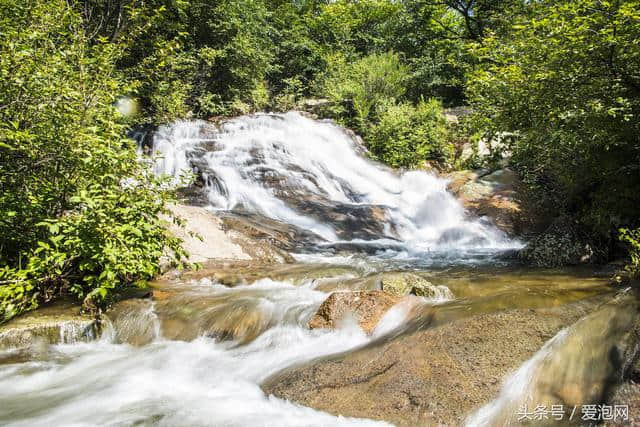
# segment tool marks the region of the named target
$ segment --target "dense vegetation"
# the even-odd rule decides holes
[[[489,34],[475,51],[480,64],[470,76],[468,92],[480,125],[488,137],[499,134],[507,135],[505,149],[513,153],[512,163],[541,204],[557,213],[564,213],[577,220],[605,250],[612,251],[619,227],[639,226],[640,202],[640,29],[640,14],[638,1],[556,1],[545,0],[530,3],[517,14],[503,36]],[[638,231],[622,233],[623,238],[638,258]]]
[[[0,323],[23,311],[63,294],[73,294],[89,308],[96,308],[107,303],[113,289],[152,277],[159,271],[159,259],[166,250],[172,250],[177,261],[183,254],[178,240],[168,235],[159,218],[170,195],[144,165],[137,161],[134,143],[126,137],[122,119],[113,107],[116,97],[126,89],[115,70],[116,45],[102,42],[88,43],[79,15],[68,7],[65,1],[20,1],[0,2],[0,189],[0,234],[2,238],[0,272]]]
[[[456,157],[456,142],[500,137],[504,151],[542,206],[573,217],[608,249],[620,238],[631,250],[636,271],[639,257],[640,165],[639,120],[640,96],[640,19],[637,0],[413,0],[3,0],[0,4],[0,236],[0,322],[63,293],[77,295],[90,309],[105,305],[114,289],[150,278],[158,271],[162,253],[171,252],[180,260],[179,242],[168,235],[159,219],[172,195],[167,186],[149,173],[124,133],[133,125],[166,123],[177,118],[243,114],[259,110],[286,110],[301,107],[308,98],[326,99],[317,112],[354,128],[365,137],[373,156],[393,166],[412,168],[431,161],[445,168],[464,166]],[[444,118],[443,107],[470,105],[474,116],[454,128]],[[135,101],[134,114],[123,118],[113,106],[125,96]],[[476,166],[492,167],[490,159],[474,159]]]

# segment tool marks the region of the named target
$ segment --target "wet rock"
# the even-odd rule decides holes
[[[234,340],[240,343],[249,343],[265,330],[269,323],[270,317],[248,302],[246,307],[241,303],[233,306],[222,306],[216,309],[210,310],[200,305],[192,305],[179,308],[160,307],[158,311],[161,319],[161,327],[163,337],[174,340],[191,341],[200,336],[206,336],[221,341]]]
[[[456,194],[466,208],[476,214],[490,218],[497,227],[511,235],[524,234],[528,232],[518,189],[520,184],[517,175],[506,167],[489,174],[487,170],[467,171],[456,171],[445,176],[449,179],[449,190]]]
[[[301,102],[301,106],[303,111],[311,113],[318,116],[326,116],[332,104],[330,100],[321,98],[319,99],[305,99]]]
[[[449,190],[456,195],[466,209],[476,215],[487,218],[503,231],[512,236],[527,236],[538,233],[548,225],[548,219],[537,210],[534,205],[526,196],[526,192],[521,190],[521,183],[516,173],[507,168],[491,172],[487,169],[456,171],[442,176],[449,180]]]
[[[397,273],[393,274],[385,274],[381,279],[381,286],[382,290],[390,294],[398,296],[413,295],[434,299],[451,299],[453,296],[447,287],[443,286],[436,286],[419,275],[411,273]]]
[[[567,265],[573,265],[595,263],[605,260],[606,255],[599,250],[597,245],[586,236],[572,219],[565,217],[559,217],[541,234],[529,242],[526,247],[519,252],[519,258],[528,264],[540,267],[557,267]]]
[[[336,328],[343,322],[353,317],[365,332],[370,333],[374,330],[379,321],[389,309],[399,301],[400,297],[392,295],[386,292],[373,290],[371,291],[334,292],[323,302],[316,313],[309,321],[309,326],[311,329],[324,328]]]
[[[218,216],[202,207],[183,205],[173,205],[170,210],[185,221],[185,228],[180,227],[171,223],[169,228],[172,233],[183,240],[183,246],[190,255],[190,262],[205,263],[218,260],[251,260],[268,263],[288,262],[292,260],[287,251],[282,249],[275,244],[276,240],[283,241],[266,232],[257,232],[257,227],[250,221],[244,220],[240,217],[235,217],[232,221],[227,217]],[[280,237],[285,233],[281,232]]]
[[[219,215],[224,229],[242,248],[256,259],[286,262],[293,261],[288,252],[303,252],[324,239],[309,231],[298,228],[255,213],[227,212]]]
[[[490,425],[517,425],[518,408],[526,407],[533,408],[539,405],[547,408],[563,406],[567,412],[566,417],[570,416],[571,408],[578,408],[579,420],[585,405],[602,405],[628,369],[629,363],[636,358],[639,344],[639,306],[636,297],[627,293],[621,293],[554,337],[534,357],[506,382],[498,398],[489,407],[491,411],[481,411],[483,421],[490,421]]]
[[[99,327],[94,318],[80,315],[78,307],[66,302],[61,302],[40,308],[36,311],[30,312],[13,319],[0,327],[0,349],[15,348],[23,348],[53,344],[68,343],[91,340],[99,336]]]
[[[439,326],[410,332],[395,339],[366,347],[350,353],[330,357],[286,370],[267,380],[262,386],[266,393],[334,414],[379,419],[402,425],[462,425],[466,415],[495,396],[500,387],[500,379],[519,366],[539,349],[547,338],[574,321],[584,312],[567,305],[553,309],[540,310],[518,309],[486,314],[478,314],[446,323]]]
[[[158,319],[154,312],[152,300],[146,299],[128,299],[116,303],[107,311],[106,316],[109,319],[113,342],[120,343],[125,343],[136,346],[140,346],[148,344],[158,337]]]

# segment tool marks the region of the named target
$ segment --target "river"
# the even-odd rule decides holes
[[[487,220],[469,215],[448,191],[446,181],[424,171],[397,172],[371,161],[352,134],[329,122],[311,120],[297,113],[275,115],[264,114],[238,118],[219,126],[200,121],[182,122],[160,128],[154,137],[155,171],[178,179],[185,170],[195,170],[197,180],[195,200],[215,213],[237,213],[278,221],[308,237],[293,250],[294,264],[248,266],[246,278],[229,287],[216,280],[216,274],[229,266],[214,266],[154,283],[162,298],[129,301],[105,322],[103,335],[95,341],[59,344],[0,364],[0,424],[9,426],[92,425],[229,426],[297,426],[386,425],[384,416],[339,416],[331,408],[315,409],[263,392],[262,383],[290,368],[303,366],[326,356],[351,354],[482,313],[519,309],[531,311],[578,304],[582,320],[561,330],[522,366],[505,367],[509,373],[496,386],[500,390],[463,415],[470,425],[511,424],[517,406],[533,395],[542,399],[549,387],[543,390],[542,362],[547,363],[546,372],[563,372],[569,362],[577,385],[586,369],[607,359],[607,354],[593,354],[588,361],[571,356],[588,338],[600,344],[616,338],[610,333],[592,338],[593,325],[613,324],[617,328],[628,328],[634,318],[599,312],[625,295],[616,293],[589,270],[531,270],[515,265],[502,255],[524,244],[498,230]],[[336,330],[308,329],[309,320],[331,292],[378,288],[381,277],[390,272],[412,272],[434,284],[432,297],[416,297],[389,310],[369,336],[353,321],[345,320]],[[590,380],[604,382],[611,373],[605,368]],[[523,397],[521,390],[538,390]],[[555,360],[549,354],[567,354]]]

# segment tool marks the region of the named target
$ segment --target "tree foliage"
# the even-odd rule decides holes
[[[79,16],[64,0],[15,0],[0,4],[0,151],[0,234],[3,238],[0,247],[0,322],[62,294],[69,293],[76,296],[90,308],[100,307],[106,303],[116,288],[152,278],[159,270],[160,258],[168,246],[178,261],[184,254],[178,240],[168,235],[159,217],[170,195],[144,165],[137,160],[134,143],[126,138],[122,118],[114,107],[116,96],[129,90],[116,76],[115,68],[117,45],[98,39],[90,44]]]
[[[620,226],[637,224],[640,201],[640,122],[638,116],[640,109],[640,14],[635,1],[614,1],[580,0],[576,1],[547,1],[531,2],[523,13],[515,16],[509,31],[503,35],[488,36],[478,51],[483,63],[473,75],[469,90],[477,114],[489,135],[508,131],[513,137],[509,148],[513,153],[513,162],[530,185],[548,205],[573,215],[601,237],[614,236]]]
[[[409,168],[419,166],[426,160],[432,160],[445,162],[451,159],[452,149],[446,141],[446,124],[440,103],[433,99],[427,102],[421,101],[416,107],[408,103],[392,104],[382,107],[378,122],[371,126],[366,135],[371,152],[380,160],[392,166]]]

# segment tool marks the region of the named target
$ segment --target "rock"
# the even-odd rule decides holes
[[[378,322],[390,308],[400,300],[400,297],[392,295],[382,291],[367,291],[337,292],[332,293],[322,304],[315,315],[309,320],[309,326],[311,329],[324,328],[336,328],[346,319],[351,315],[354,316],[358,323],[365,332],[370,333],[374,330]]]
[[[396,273],[383,275],[381,282],[381,287],[383,291],[395,296],[414,295],[434,299],[448,300],[453,298],[453,296],[448,288],[444,286],[436,286],[420,276],[412,273]]]
[[[24,348],[43,345],[47,346],[52,344],[69,343],[94,339],[99,335],[99,327],[95,319],[80,315],[78,308],[67,302],[60,302],[40,308],[36,311],[29,312],[13,319],[0,327],[0,349],[15,348]]]
[[[617,417],[615,420],[608,420],[602,424],[605,426],[635,426],[640,425],[640,379],[636,378],[636,380],[629,380],[625,382],[617,388],[612,398],[606,403],[610,406],[626,407],[628,415],[627,420],[622,416]]]
[[[598,251],[597,246],[580,230],[575,221],[565,217],[559,217],[541,234],[529,242],[519,253],[519,258],[528,264],[540,267],[557,267],[561,266],[594,263],[604,260],[607,255]]]
[[[254,213],[225,212],[218,215],[223,224],[223,228],[230,236],[237,243],[255,260],[265,261],[271,263],[291,262],[293,259],[288,252],[300,252],[314,245],[323,239],[312,232]]]
[[[459,158],[463,163],[471,161],[484,161],[499,160],[502,165],[506,165],[511,156],[511,152],[507,148],[505,141],[514,135],[505,132],[497,135],[494,139],[488,140],[484,138],[475,142],[467,142],[462,145],[462,147]]]
[[[542,230],[546,219],[541,217],[530,202],[525,198],[520,190],[521,184],[517,174],[508,168],[503,168],[490,173],[484,169],[472,171],[458,171],[443,175],[449,180],[449,190],[455,194],[466,209],[477,215],[487,217],[499,228],[511,236],[528,235]]]
[[[126,343],[135,346],[140,346],[148,344],[158,337],[158,321],[154,312],[152,300],[147,299],[128,299],[116,303],[107,311],[106,316],[111,323],[112,338],[115,343]],[[155,292],[154,290],[154,298],[156,298]]]
[[[346,354],[332,356],[288,369],[266,380],[263,386],[265,393],[337,415],[378,419],[401,425],[462,425],[466,415],[495,396],[500,388],[500,380],[519,366],[539,349],[549,337],[581,316],[583,311],[577,307],[566,305],[557,308],[542,310],[519,309],[473,315],[434,327],[426,326],[418,330],[413,329],[391,341],[386,340]]]
[[[301,106],[304,111],[320,116],[324,116],[328,110],[331,105],[331,101],[328,99],[321,98],[319,99],[305,99],[301,102]]]
[[[218,216],[202,207],[185,205],[174,205],[170,207],[172,212],[185,221],[185,228],[180,227],[172,223],[169,224],[169,228],[172,233],[184,241],[183,247],[190,255],[190,262],[208,263],[212,261],[229,260],[239,261],[248,260],[270,263],[277,263],[288,262],[293,260],[286,250],[279,248],[275,243],[276,239],[266,233],[256,233],[254,224],[240,217],[235,218],[234,222],[229,222],[226,217]],[[169,266],[165,262],[165,269]]]
[[[517,425],[517,413],[519,408],[537,405],[548,408],[560,406],[567,408],[577,407],[579,411],[586,405],[599,405],[605,402],[611,391],[625,374],[633,369],[628,368],[638,356],[640,316],[638,300],[636,296],[630,293],[619,294],[553,338],[526,366],[526,381],[518,380],[518,392],[513,388],[513,384],[504,386],[499,398],[489,406],[491,410],[490,425]],[[627,404],[626,399],[615,404]],[[486,416],[485,407],[481,412]]]

